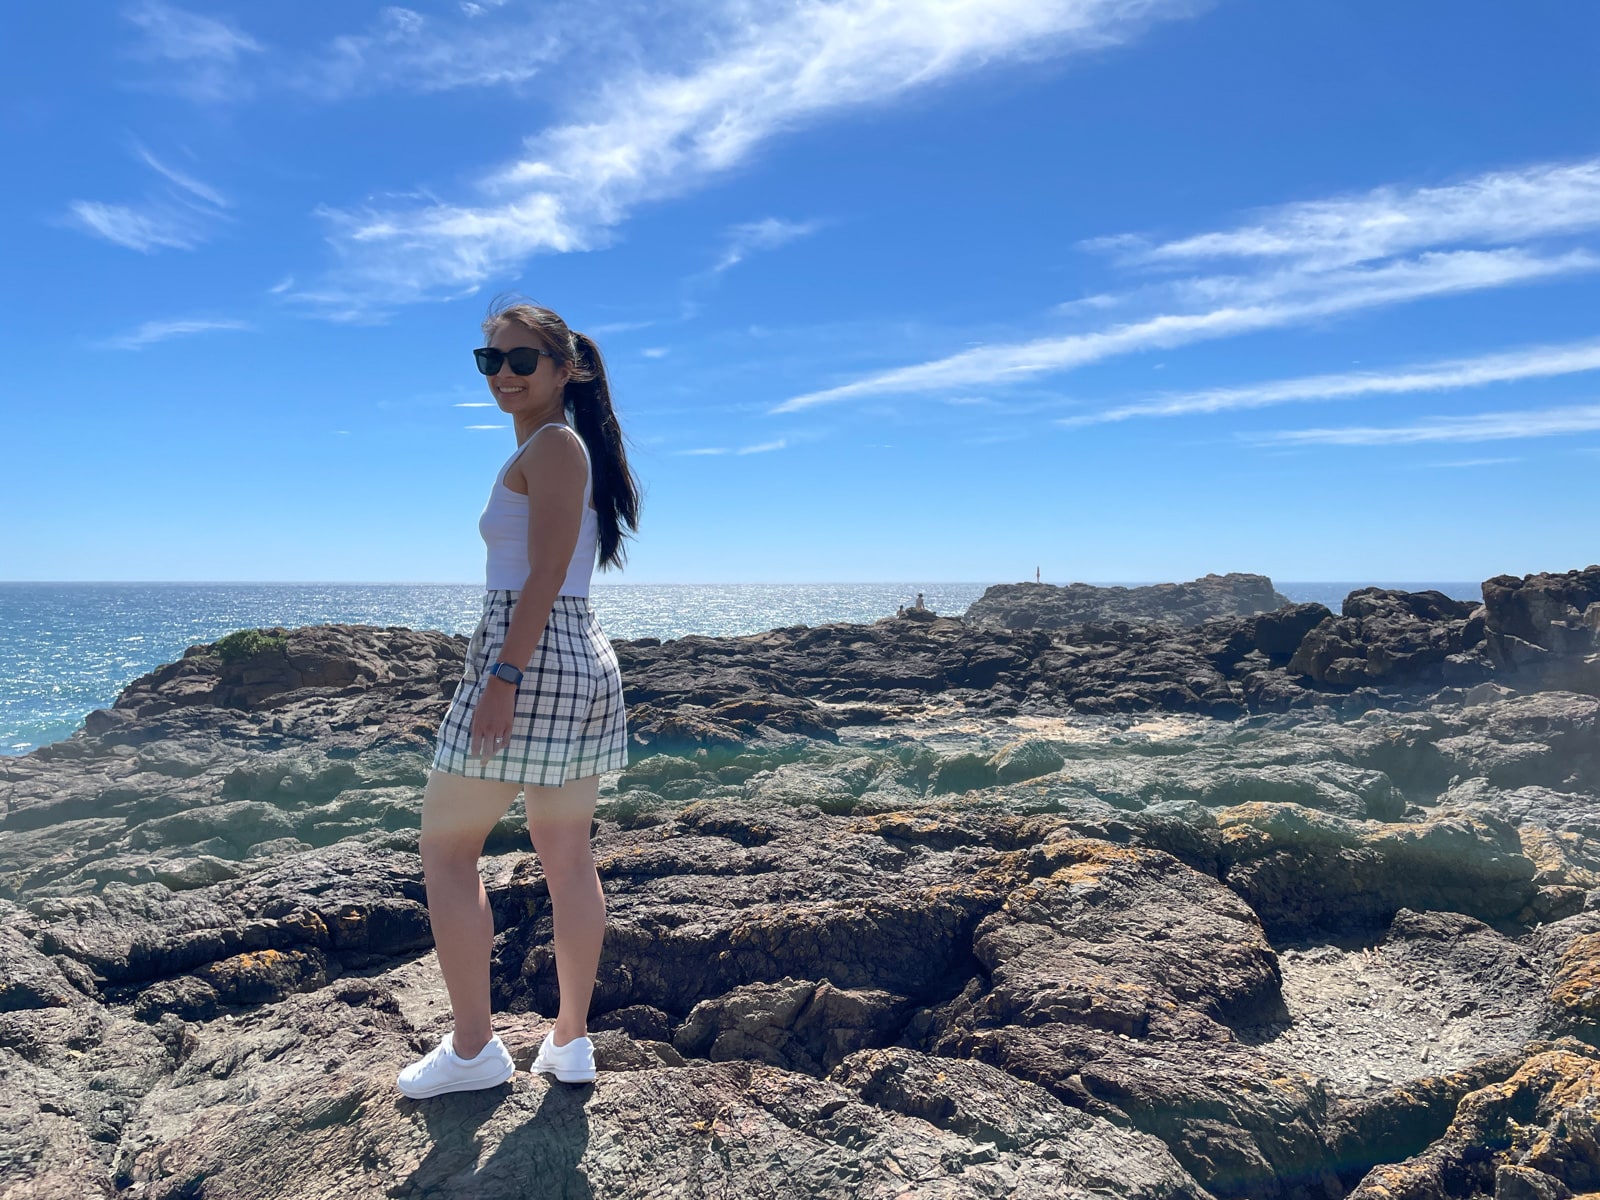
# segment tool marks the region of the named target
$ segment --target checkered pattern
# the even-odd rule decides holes
[[[584,596],[561,595],[556,598],[546,628],[517,688],[509,745],[486,758],[471,756],[471,730],[475,705],[504,644],[519,589],[494,589],[485,592],[483,614],[467,648],[463,676],[439,731],[433,767],[457,775],[542,786],[558,786],[569,780],[621,769],[627,765],[627,731],[620,669],[616,654]]]

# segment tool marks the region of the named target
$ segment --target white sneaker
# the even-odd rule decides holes
[[[597,1078],[592,1040],[586,1035],[557,1046],[553,1029],[545,1035],[530,1069],[532,1073],[551,1072],[562,1082],[588,1082]]]
[[[498,1034],[494,1034],[476,1057],[465,1061],[453,1052],[453,1032],[445,1034],[437,1046],[422,1058],[409,1064],[398,1073],[397,1082],[400,1091],[409,1098],[420,1099],[448,1092],[491,1088],[507,1082],[515,1073],[515,1063]]]

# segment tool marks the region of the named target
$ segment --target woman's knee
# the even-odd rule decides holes
[[[430,771],[423,795],[419,844],[425,857],[461,855],[469,851],[476,857],[490,834],[511,806],[520,784],[456,776],[435,769]]]

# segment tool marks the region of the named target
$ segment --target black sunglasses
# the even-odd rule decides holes
[[[509,362],[512,370],[517,376],[526,376],[534,374],[539,364],[540,355],[556,359],[556,355],[547,350],[524,347],[515,347],[506,352],[489,346],[473,350],[478,370],[485,376],[493,376],[498,373],[503,363]]]

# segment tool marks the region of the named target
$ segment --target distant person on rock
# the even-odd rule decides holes
[[[918,610],[922,610],[925,608],[924,599],[924,593],[918,591],[914,607]]]
[[[399,1072],[398,1088],[411,1099],[498,1086],[510,1080],[516,1065],[491,1025],[490,966],[495,921],[477,868],[487,837],[522,792],[530,837],[545,876],[553,911],[560,1010],[531,1067],[569,1083],[593,1080],[596,1066],[586,1024],[606,925],[606,905],[589,838],[601,774],[626,767],[628,734],[619,661],[588,602],[593,566],[621,565],[623,526],[636,531],[639,503],[598,346],[549,309],[526,303],[496,302],[482,328],[488,344],[472,352],[495,404],[512,418],[517,448],[497,474],[477,526],[488,551],[482,615],[467,647],[462,678],[442,723],[422,802],[420,848],[435,947],[453,1011],[453,1027],[431,1051]]]

